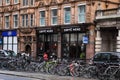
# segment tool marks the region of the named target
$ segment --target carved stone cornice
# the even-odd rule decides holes
[[[28,34],[32,33],[32,30],[34,29],[28,28],[20,28],[19,31],[24,34]]]

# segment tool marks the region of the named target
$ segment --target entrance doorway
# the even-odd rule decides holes
[[[31,57],[31,46],[30,45],[26,45],[25,48],[25,52],[29,54]]]
[[[101,51],[116,51],[116,39],[118,32],[116,29],[106,29],[108,30],[104,29],[104,31],[102,28],[101,32],[102,42],[102,47]]]

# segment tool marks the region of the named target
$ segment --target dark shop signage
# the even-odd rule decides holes
[[[44,30],[39,30],[39,33],[53,33],[55,31],[52,29],[42,29]]]
[[[63,28],[63,32],[72,32],[81,31],[81,28],[79,27],[71,27],[69,28]]]
[[[11,31],[4,31],[2,32],[2,36],[17,36],[17,31],[15,30]]]

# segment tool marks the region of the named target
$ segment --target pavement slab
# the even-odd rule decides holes
[[[7,70],[0,70],[0,74],[12,75],[17,76],[25,77],[34,78],[36,80],[98,80],[96,79],[88,79],[79,77],[65,76],[60,76],[56,75],[46,74],[42,73],[44,74],[40,73],[37,73],[25,72],[9,71]]]

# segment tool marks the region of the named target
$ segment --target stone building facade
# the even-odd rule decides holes
[[[96,26],[96,36],[95,41],[96,39],[95,44],[95,52],[106,51],[115,51],[120,52],[120,42],[119,35],[120,37],[119,25],[120,15],[119,17],[120,13],[119,11],[120,9],[119,4],[120,2],[116,0],[116,2],[114,2],[111,0],[110,1],[106,3],[106,7],[104,7],[104,5],[100,3],[99,4],[99,9],[97,9],[95,18]]]
[[[1,43],[0,47],[3,49],[8,49],[13,50],[16,52],[24,52],[29,53],[32,57],[36,57],[41,56],[45,52],[49,53],[49,55],[55,54],[58,58],[66,57],[71,58],[80,58],[80,54],[82,53],[86,54],[84,58],[88,59],[92,57],[97,49],[95,45],[95,41],[97,38],[95,39],[95,25],[94,21],[95,17],[95,12],[99,7],[99,3],[101,3],[103,8],[107,5],[108,5],[108,3],[110,8],[115,7],[119,7],[113,4],[119,2],[119,0],[116,0],[116,2],[113,2],[113,0],[105,1],[107,2],[94,0],[96,1],[88,0],[1,0],[0,5],[0,31],[1,35],[0,37]],[[100,32],[97,32],[97,36],[98,34]]]

